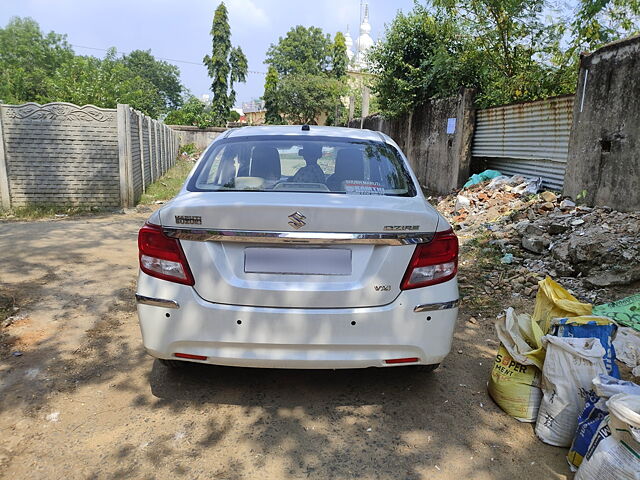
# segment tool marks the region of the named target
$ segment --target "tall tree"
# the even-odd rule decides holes
[[[227,9],[223,1],[215,10],[211,32],[212,40],[212,54],[204,57],[203,61],[208,70],[209,77],[212,79],[211,90],[213,94],[211,109],[217,124],[224,125],[235,100],[235,92],[232,85],[236,82],[245,82],[247,73],[247,60],[240,47],[232,48],[231,41],[231,34]]]
[[[281,124],[282,119],[279,113],[278,96],[278,74],[274,66],[269,66],[266,76],[263,99],[265,103],[265,107],[266,111],[265,120],[267,124]]]
[[[266,62],[269,66],[269,73],[265,81],[265,100],[268,104],[267,111],[271,122],[279,122],[283,120],[299,123],[315,123],[324,112],[333,114],[341,96],[346,92],[346,60],[343,68],[339,44],[336,48],[328,34],[324,34],[320,28],[297,26],[289,31],[285,37],[280,37],[278,43],[269,47]],[[343,51],[346,58],[346,44]],[[344,36],[341,42],[344,46]]]
[[[246,77],[248,70],[248,62],[246,57],[240,47],[235,47],[231,49],[229,60],[230,64],[230,103],[232,108],[236,100],[236,93],[233,87],[236,82],[246,82]]]
[[[163,104],[162,110],[166,111],[177,108],[182,104],[182,97],[183,87],[180,81],[180,70],[175,66],[164,61],[158,60],[152,55],[150,50],[145,51],[141,50],[135,50],[128,54],[123,56],[123,63],[133,74],[149,81],[154,86],[162,100]]]
[[[324,34],[320,28],[314,27],[307,28],[299,25],[289,30],[285,37],[280,37],[278,43],[269,47],[265,63],[273,66],[280,76],[302,73],[316,75],[328,71],[331,63],[331,43],[330,36]]]
[[[337,32],[334,38],[334,41],[331,48],[332,64],[332,72],[335,77],[340,78],[344,77],[347,72],[348,60],[345,37],[341,32]]]
[[[46,80],[51,77],[62,64],[73,58],[74,54],[64,35],[51,32],[45,35],[41,30],[37,22],[30,18],[13,17],[5,28],[0,28],[0,103],[21,103],[29,101],[42,101],[47,98]]]

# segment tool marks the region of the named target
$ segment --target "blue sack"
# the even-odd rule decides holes
[[[609,374],[614,377],[619,379],[620,375],[619,370],[615,362],[616,356],[615,350],[612,342],[617,330],[617,325],[612,321],[605,317],[584,316],[578,317],[553,319],[551,329],[551,334],[560,337],[589,338],[597,338],[605,350],[604,363]]]
[[[600,398],[593,390],[588,392],[584,408],[578,418],[578,427],[573,442],[567,455],[567,459],[572,470],[575,471],[580,465],[601,422],[606,416],[608,412],[599,408],[598,402]]]

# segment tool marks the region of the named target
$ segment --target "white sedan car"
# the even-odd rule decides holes
[[[426,201],[404,155],[390,137],[374,131],[305,125],[232,129],[219,136],[202,155],[177,196],[153,214],[139,232],[139,276],[136,295],[143,342],[148,353],[170,366],[184,365],[183,361],[246,367],[305,368],[348,368],[420,365],[431,371],[449,354],[458,308],[457,264],[459,243],[447,221]]]

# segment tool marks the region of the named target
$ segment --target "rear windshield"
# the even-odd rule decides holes
[[[331,137],[257,136],[223,140],[219,141],[205,155],[187,187],[191,191],[279,191],[376,195],[412,196],[416,194],[413,183],[397,150],[392,146],[383,142],[354,140]]]

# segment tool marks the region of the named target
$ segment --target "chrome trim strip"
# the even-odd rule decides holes
[[[323,244],[370,244],[393,245],[408,245],[431,242],[436,232],[416,232],[376,233],[340,233],[318,232],[287,232],[265,231],[234,230],[196,229],[168,227],[164,227],[163,232],[170,237],[185,240],[215,242],[269,243]]]
[[[162,307],[172,309],[178,309],[179,305],[177,301],[171,300],[162,299],[140,295],[136,293],[135,295],[137,303],[148,305]]]
[[[454,308],[458,307],[459,303],[459,299],[453,301],[425,304],[419,305],[414,308],[414,312],[419,313],[419,312],[432,311],[445,310]]]

